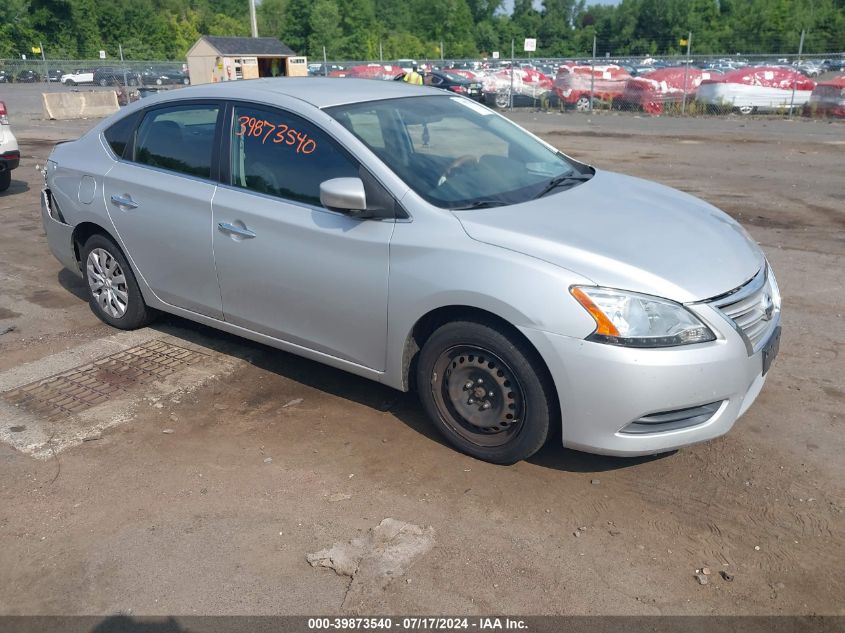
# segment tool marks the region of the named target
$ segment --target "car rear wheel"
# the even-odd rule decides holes
[[[589,97],[581,96],[576,102],[575,106],[576,110],[581,112],[588,111],[590,107],[590,101]]]
[[[756,107],[748,105],[737,107],[740,114],[746,115],[750,115],[755,113],[756,109]]]
[[[475,321],[459,321],[443,325],[432,334],[421,350],[417,366],[417,385],[424,408],[442,435],[456,448],[479,459],[500,464],[511,464],[529,457],[542,447],[549,434],[550,422],[556,411],[553,388],[543,369],[542,361],[528,344],[494,325]]]
[[[10,187],[11,181],[11,170],[5,170],[0,173],[0,192],[5,191]]]
[[[100,319],[116,328],[128,330],[140,328],[147,324],[152,319],[153,311],[146,306],[134,275],[125,257],[117,245],[105,235],[94,235],[88,239],[82,249],[82,267],[88,287],[89,302],[94,312]]]
[[[72,87],[76,85],[76,83],[74,80],[70,79],[69,79],[64,82],[66,84],[64,85],[70,86]]]

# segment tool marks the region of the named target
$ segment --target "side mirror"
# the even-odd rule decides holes
[[[366,215],[367,205],[366,196],[363,181],[359,178],[346,177],[327,180],[320,184],[320,200],[322,205],[330,210],[341,212],[360,217]]]

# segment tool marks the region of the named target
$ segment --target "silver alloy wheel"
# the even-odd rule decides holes
[[[86,264],[87,280],[92,293],[99,307],[105,314],[114,318],[121,318],[126,312],[128,305],[128,290],[126,279],[118,261],[107,251],[101,248],[96,248],[89,253]]]
[[[581,112],[588,111],[590,107],[590,101],[589,97],[581,96],[577,101],[575,105],[576,110]]]

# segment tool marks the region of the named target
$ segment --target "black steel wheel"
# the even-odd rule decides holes
[[[513,371],[504,361],[491,351],[474,345],[459,345],[443,351],[435,363],[434,370],[437,380],[431,381],[432,395],[441,416],[449,422],[454,431],[466,439],[481,446],[495,447],[505,444],[520,431],[524,420],[525,404],[521,386]]]
[[[541,448],[548,436],[552,419],[557,417],[554,390],[542,360],[528,343],[497,324],[469,321],[460,321],[444,324],[430,336],[420,353],[417,365],[417,386],[422,403],[433,422],[450,443],[463,452],[493,463],[510,464],[528,457]]]

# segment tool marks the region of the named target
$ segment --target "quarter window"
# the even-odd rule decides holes
[[[145,115],[137,131],[133,160],[139,163],[203,178],[210,178],[216,125],[219,109],[216,105],[187,105],[152,110]]]
[[[134,113],[119,120],[104,131],[105,138],[112,150],[118,157],[122,158],[127,144],[136,125],[138,118],[138,114]]]
[[[231,135],[231,185],[308,204],[320,205],[319,187],[324,180],[340,177],[355,177],[359,175],[358,166],[331,138],[315,125],[297,116],[278,110],[267,110],[246,106],[235,106]]]

